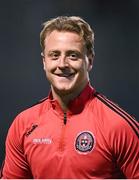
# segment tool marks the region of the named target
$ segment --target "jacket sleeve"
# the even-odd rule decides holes
[[[32,177],[32,176],[29,165],[24,154],[23,145],[23,136],[24,132],[23,131],[23,127],[21,127],[20,122],[19,124],[20,119],[18,116],[17,117],[12,124],[8,132],[8,134],[6,140],[6,151],[5,158],[2,170],[1,169],[1,174],[2,178],[7,179],[18,179],[23,178],[27,179],[27,178],[31,179]]]
[[[139,123],[133,119],[132,118],[128,118],[125,120],[126,119],[121,119],[118,124],[113,130],[111,133],[110,137],[111,141],[111,146],[113,150],[118,166],[121,170],[126,178],[131,179],[139,179]]]

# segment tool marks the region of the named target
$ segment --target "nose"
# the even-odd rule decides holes
[[[66,57],[67,56],[62,55],[64,56],[60,56],[59,60],[58,67],[62,69],[63,68],[65,68],[69,66],[68,61]]]

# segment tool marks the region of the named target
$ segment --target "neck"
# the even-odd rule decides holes
[[[53,99],[56,99],[63,110],[65,113],[68,109],[68,106],[69,102],[79,95],[81,91],[82,91],[84,87],[77,91],[76,92],[66,93],[59,92],[53,89],[55,88],[51,87],[52,91]]]
[[[52,93],[53,94],[53,98],[57,100],[63,111],[66,112],[67,111],[69,102],[73,99],[70,95],[60,95]]]

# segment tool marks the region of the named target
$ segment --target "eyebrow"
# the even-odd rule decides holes
[[[60,54],[60,51],[58,50],[51,50],[47,52],[48,55],[52,53],[56,53]]]

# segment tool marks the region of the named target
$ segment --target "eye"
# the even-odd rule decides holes
[[[57,60],[59,57],[59,52],[50,52],[49,54],[48,52],[48,57],[53,60]]]
[[[79,54],[75,52],[71,52],[73,53],[69,53],[68,58],[72,60],[77,60],[79,58]]]

